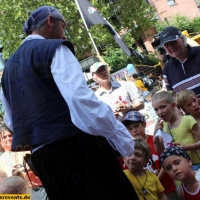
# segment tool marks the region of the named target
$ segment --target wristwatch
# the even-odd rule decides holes
[[[133,108],[132,104],[129,104],[129,109],[132,110],[133,110]]]

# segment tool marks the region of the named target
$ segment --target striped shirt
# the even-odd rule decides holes
[[[175,58],[171,58],[169,62],[167,62],[164,68],[163,75],[164,80],[167,87],[171,87],[174,91],[178,93],[180,91],[184,89],[189,89],[193,90],[200,98],[200,47],[193,47],[187,46],[188,50],[188,56],[183,63],[179,61]]]
[[[135,103],[142,102],[143,100],[143,98],[141,97],[137,88],[133,82],[129,82],[121,81],[119,82],[111,81],[111,88],[110,90],[106,90],[101,88],[98,89],[95,93],[98,99],[102,100],[104,102],[109,105],[112,109],[114,111],[116,107],[116,103],[118,103],[121,101],[128,103]]]

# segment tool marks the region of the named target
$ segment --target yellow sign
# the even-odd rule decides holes
[[[0,200],[10,200],[8,199],[13,200],[30,200],[31,199],[30,194],[0,194]]]

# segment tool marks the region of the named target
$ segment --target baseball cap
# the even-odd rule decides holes
[[[37,8],[29,17],[25,23],[24,26],[23,31],[27,34],[25,35],[29,35],[30,32],[41,25],[47,20],[48,16],[51,16],[61,20],[65,23],[66,23],[64,16],[55,8],[50,6],[42,6],[38,8]]]
[[[98,62],[94,63],[94,64],[90,66],[90,72],[91,74],[95,72],[102,66],[106,66],[107,65],[101,62]]]
[[[140,112],[136,111],[131,111],[127,113],[123,119],[123,122],[128,121],[135,121],[135,122],[139,121],[143,121],[144,123],[145,119],[144,117]]]
[[[161,47],[166,43],[170,41],[174,41],[177,40],[179,35],[183,35],[182,34],[176,27],[170,26],[166,28],[159,34],[160,44]]]

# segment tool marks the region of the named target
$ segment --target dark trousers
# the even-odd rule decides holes
[[[38,150],[32,154],[32,161],[37,173],[41,180],[50,200],[65,200],[74,199],[97,200],[113,200],[120,199],[135,200],[139,199],[133,187],[123,172],[117,159],[116,158],[116,153],[110,146],[104,137],[97,137],[85,133],[81,133],[74,136],[48,144]]]

